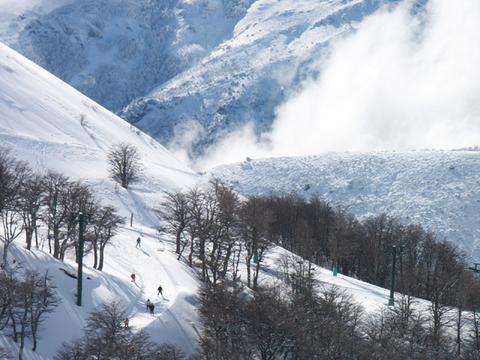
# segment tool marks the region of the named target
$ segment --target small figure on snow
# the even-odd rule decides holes
[[[131,280],[134,284],[136,281],[136,276],[133,272],[131,275]]]
[[[123,323],[124,323],[124,326],[125,328],[129,328],[129,320],[130,319],[126,318]]]
[[[157,296],[160,295],[163,297],[163,289],[161,285],[158,287],[158,292]]]
[[[152,303],[149,308],[150,312],[150,314],[152,314],[153,316],[154,312],[154,307],[155,307]]]
[[[141,239],[139,236],[136,241],[136,248],[140,248],[141,246]]]
[[[148,311],[151,304],[152,306],[152,301],[151,303],[150,299],[147,299],[146,306],[146,307]]]

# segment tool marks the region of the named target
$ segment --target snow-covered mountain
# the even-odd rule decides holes
[[[28,162],[35,171],[43,173],[49,169],[59,171],[75,179],[80,179],[91,185],[99,199],[105,204],[113,204],[124,215],[134,214],[134,226],[122,228],[111,246],[107,246],[104,271],[100,272],[90,267],[92,258],[86,256],[83,307],[73,305],[76,282],[59,269],[75,272],[76,265],[71,257],[61,262],[48,255],[48,246],[45,241],[45,229],[40,229],[40,248],[25,251],[21,237],[15,241],[9,256],[22,266],[43,272],[47,270],[57,288],[61,303],[44,323],[37,351],[32,353],[27,342],[24,359],[44,360],[53,358],[61,343],[80,337],[89,312],[102,303],[115,300],[127,305],[131,327],[136,330],[145,329],[151,336],[152,340],[159,343],[170,342],[179,346],[187,353],[194,353],[201,327],[197,311],[198,303],[196,295],[200,285],[195,271],[177,260],[172,251],[174,245],[168,237],[159,237],[155,228],[157,220],[151,214],[151,208],[157,205],[162,190],[192,185],[200,178],[179,162],[157,142],[6,46],[0,43],[0,146],[10,149],[13,155]],[[132,185],[128,191],[116,186],[108,177],[105,165],[108,148],[120,141],[125,141],[135,145],[140,151],[145,172],[141,180]],[[318,268],[315,276],[325,284],[343,288],[369,311],[375,311],[386,304],[389,291],[340,275],[334,278],[331,271]],[[278,269],[284,258],[293,255],[276,246],[267,254],[260,283],[278,281]],[[0,345],[15,352],[16,346],[10,338],[0,331]],[[148,297],[156,304],[154,317],[145,312],[145,302]],[[163,286],[165,298],[157,297],[156,290],[159,283]],[[143,238],[141,248],[135,248],[135,240],[139,235]],[[130,273],[137,274],[137,285],[130,281]]]
[[[122,215],[134,214],[134,227],[123,227],[106,253],[104,272],[92,269],[90,257],[85,259],[84,306],[80,309],[74,303],[75,281],[64,274],[60,268],[75,272],[75,262],[68,258],[63,264],[48,255],[44,229],[40,229],[41,247],[28,252],[23,249],[23,238],[17,239],[10,255],[22,266],[43,272],[48,269],[62,302],[45,324],[38,350],[35,355],[28,351],[25,359],[52,359],[61,343],[81,336],[87,314],[102,302],[117,300],[126,305],[134,328],[147,330],[155,341],[176,343],[188,353],[194,353],[200,326],[196,309],[195,297],[199,284],[194,271],[178,262],[170,250],[168,239],[158,237],[155,227],[155,219],[150,210],[159,204],[162,190],[191,185],[199,179],[196,175],[172,156],[162,145],[55,77],[0,43],[0,146],[9,149],[15,157],[27,161],[36,172],[43,173],[50,169],[58,171],[75,180],[80,178],[91,186],[102,203],[114,205]],[[106,168],[106,157],[110,146],[122,141],[135,145],[141,154],[145,175],[127,191],[110,180]],[[154,301],[158,310],[156,316],[147,315],[144,308],[147,297]],[[14,344],[0,332],[0,344],[9,347]],[[157,288],[160,282],[163,286],[165,299],[157,297]],[[135,239],[140,235],[143,240],[141,249],[135,249]],[[137,285],[130,282],[130,273],[137,273]]]
[[[15,10],[16,16],[12,16],[11,5],[0,6],[0,33],[0,39],[16,49],[29,58],[111,110],[118,111],[136,97],[143,96],[156,86],[163,83],[195,63],[231,34],[233,27],[249,5],[249,0],[180,1],[174,0],[151,1],[147,0],[87,0],[58,2],[54,8],[46,6],[52,2],[39,0],[21,11]]]
[[[327,55],[331,41],[352,31],[357,23],[389,1],[378,0],[339,0],[323,1],[301,0],[256,0],[236,25],[232,35],[212,51],[198,63],[153,91],[149,95],[134,101],[121,112],[121,116],[156,137],[167,140],[176,135],[171,131],[180,123],[179,129],[185,130],[185,124],[194,129],[196,136],[192,145],[198,150],[248,123],[253,123],[257,134],[268,130],[274,119],[276,108],[297,90],[305,79],[314,78],[318,75],[318,64]]]
[[[331,153],[317,156],[248,160],[236,164],[220,166],[212,170],[213,175],[220,178],[239,192],[245,195],[283,194],[293,192],[308,197],[317,195],[360,217],[385,213],[397,216],[406,222],[422,224],[439,235],[457,244],[466,251],[468,256],[477,260],[480,255],[480,223],[478,215],[480,211],[480,151],[412,151],[410,152],[356,153]]]
[[[276,107],[288,98],[301,84],[304,79],[317,76],[318,64],[328,52],[331,41],[352,31],[363,18],[395,0],[330,0],[326,1],[298,0],[132,0],[84,0],[55,2],[47,0],[38,0],[12,14],[13,1],[2,0],[7,4],[0,7],[0,39],[109,109],[120,112],[121,116],[156,138],[166,142],[175,137],[175,130],[195,130],[194,145],[197,150],[248,122],[254,123],[258,132],[267,130],[273,121]]]

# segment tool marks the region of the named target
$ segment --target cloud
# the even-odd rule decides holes
[[[454,148],[479,144],[480,136],[480,48],[478,44],[480,20],[480,0],[430,0],[422,12],[413,13],[410,1],[404,1],[394,8],[386,8],[365,19],[359,26],[357,31],[332,45],[330,57],[319,68],[321,75],[318,81],[311,80],[303,85],[302,90],[279,108],[271,132],[256,141],[250,125],[211,148],[201,166],[210,166],[222,163],[242,160],[247,156],[257,157],[316,154],[327,151],[358,151],[395,150],[430,148]]]

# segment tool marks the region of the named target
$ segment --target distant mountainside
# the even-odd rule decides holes
[[[5,6],[0,9],[0,39],[90,97],[163,142],[169,142],[175,135],[175,131],[195,129],[194,148],[197,152],[227,133],[248,122],[253,122],[258,133],[268,129],[275,115],[275,109],[307,78],[318,76],[317,63],[328,53],[329,44],[332,40],[352,31],[358,22],[392,0],[255,0],[85,0],[53,2],[49,0],[38,0],[16,12]]]
[[[302,196],[310,197],[317,195],[354,214],[361,217],[383,213],[397,216],[406,222],[422,224],[439,235],[459,245],[468,256],[477,260],[480,256],[480,172],[480,151],[413,151],[409,152],[370,153],[359,154],[347,153],[333,153],[315,156],[250,160],[235,164],[220,166],[212,170],[212,174],[229,184],[240,193],[246,195],[257,195],[280,194],[295,192]]]

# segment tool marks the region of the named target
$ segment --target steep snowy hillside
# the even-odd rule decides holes
[[[0,39],[96,101],[113,111],[119,110],[133,99],[146,94],[153,88],[194,64],[224,39],[229,37],[234,26],[250,4],[250,0],[162,0],[158,1],[142,0],[80,0],[68,2],[65,6],[60,2],[53,11],[43,11],[39,13],[38,7],[32,7],[32,11],[25,11],[15,18],[5,18],[2,22],[2,10],[0,5]],[[15,5],[5,4],[3,13]],[[42,0],[43,5],[49,2]]]
[[[478,217],[480,210],[480,153],[476,151],[414,151],[416,152],[355,154],[349,153],[332,153],[323,155],[293,158],[281,158],[245,161],[237,164],[221,166],[213,169],[212,173],[232,186],[236,190],[245,195],[264,195],[294,192],[307,197],[317,195],[361,217],[385,212],[399,217],[407,222],[425,225],[439,235],[459,244],[470,256],[477,260],[480,255],[480,223]]]
[[[232,37],[221,44],[199,63],[158,88],[147,96],[133,101],[120,115],[152,135],[165,141],[173,138],[175,126],[179,124],[196,130],[195,144],[198,149],[248,122],[254,123],[258,132],[268,129],[274,118],[276,107],[281,103],[306,79],[317,75],[318,64],[327,53],[332,40],[352,31],[356,23],[390,1],[376,0],[341,0],[323,1],[301,0],[256,0],[235,27]]]
[[[82,179],[93,187],[97,197],[105,204],[113,204],[124,216],[134,213],[134,227],[124,227],[107,250],[104,272],[100,272],[89,267],[91,259],[87,257],[85,273],[89,279],[85,280],[84,305],[81,309],[73,305],[75,282],[58,269],[75,270],[75,263],[68,259],[64,265],[41,250],[47,251],[44,229],[40,229],[41,241],[40,249],[27,252],[23,249],[23,239],[19,238],[10,256],[23,266],[43,271],[48,269],[57,287],[62,303],[45,323],[45,330],[36,355],[27,352],[27,358],[52,359],[61,342],[80,337],[88,312],[104,301],[119,300],[127,306],[133,327],[147,330],[155,341],[176,343],[189,353],[195,352],[199,324],[196,312],[195,295],[199,284],[193,271],[176,260],[166,239],[159,238],[153,227],[155,220],[149,210],[160,202],[161,191],[191,185],[199,178],[174,158],[158,143],[55,77],[0,43],[0,146],[10,149],[15,157],[28,161],[36,172],[45,173],[49,168],[63,173],[74,179]],[[123,140],[136,146],[140,152],[145,170],[144,176],[127,191],[109,179],[106,169],[106,156],[110,146]],[[144,303],[148,297],[156,303],[158,311],[154,317],[145,315]],[[160,282],[165,290],[165,298],[157,297],[156,290]],[[141,250],[135,248],[135,239],[140,235],[143,239]],[[11,340],[0,333],[0,343],[12,345]],[[130,282],[130,273],[137,273],[137,285]]]

